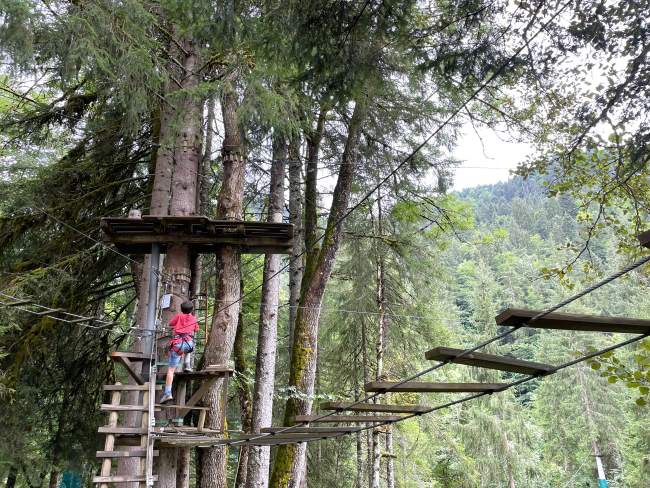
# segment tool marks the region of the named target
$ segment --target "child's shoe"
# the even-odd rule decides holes
[[[184,372],[189,373],[193,372],[193,369],[191,365],[185,365],[184,368]]]
[[[160,403],[166,403],[173,400],[173,397],[171,393],[165,393],[160,400]]]

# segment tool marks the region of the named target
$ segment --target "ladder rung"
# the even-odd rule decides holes
[[[122,405],[102,404],[100,408],[103,411],[144,411],[144,412],[148,411],[148,407],[140,405]]]
[[[138,449],[139,450],[121,451],[97,451],[96,457],[101,458],[113,458],[136,457],[146,457],[146,450]],[[159,451],[154,449],[153,454],[155,456],[159,456]]]
[[[119,427],[103,426],[98,428],[98,433],[103,434],[131,434],[146,435],[147,433],[147,428],[129,427]]]
[[[93,479],[93,483],[113,483],[136,482],[146,482],[146,476],[94,476]],[[153,476],[153,481],[157,481],[157,476]]]
[[[208,411],[210,407],[194,406],[190,406],[171,404],[155,404],[156,409],[157,408],[174,408],[186,410],[201,410]]]
[[[104,391],[146,391],[150,388],[146,382],[145,384],[141,385],[132,384],[114,385],[103,385]],[[162,386],[156,384],[156,390],[161,390]]]

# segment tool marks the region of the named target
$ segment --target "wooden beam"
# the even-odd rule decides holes
[[[535,375],[545,373],[552,370],[552,366],[540,363],[531,362],[508,357],[476,352],[466,354],[461,357],[456,359],[464,350],[445,347],[438,347],[426,352],[425,356],[427,360],[448,361],[455,363],[484,368],[524,374],[531,375]]]
[[[117,362],[123,365],[131,377],[135,380],[137,384],[142,385],[146,382],[144,380],[136,370],[134,366],[127,357],[120,356],[116,358]]]
[[[164,253],[168,245],[176,243],[187,245],[195,253],[214,252],[224,245],[237,246],[241,252],[262,252],[287,253],[291,252],[293,237],[293,224],[241,221],[219,221],[200,216],[144,216],[140,219],[103,218],[100,225],[103,233],[103,239],[114,244],[121,252],[140,254],[148,253],[152,243],[158,243]]]
[[[219,377],[210,376],[204,381],[196,392],[192,395],[183,408],[179,408],[178,411],[179,416],[185,416],[190,409],[189,407],[192,407],[196,405],[210,389],[219,378]]]
[[[383,416],[357,415],[333,415],[328,417],[320,418],[320,415],[299,415],[294,418],[295,423],[308,422],[312,422],[335,423],[339,422],[360,423],[366,423],[390,421],[395,421],[401,419],[402,416],[387,415]]]
[[[113,360],[117,360],[118,361],[122,359],[126,359],[130,361],[138,361],[151,360],[151,355],[135,352],[117,351],[109,353],[109,357]]]
[[[401,405],[379,404],[366,403],[356,404],[353,402],[349,403],[341,402],[324,402],[319,405],[322,410],[348,411],[371,412],[402,413],[415,413],[427,411],[430,407],[418,405]]]
[[[620,317],[596,316],[579,314],[557,313],[553,312],[531,323],[528,327],[533,328],[604,332],[628,333],[641,334],[650,333],[650,320],[633,319]],[[507,326],[517,326],[525,323],[541,312],[532,310],[509,308],[500,313],[495,319],[498,325]]]
[[[410,381],[397,386],[401,382],[370,382],[365,385],[365,392],[409,392],[432,393],[449,393],[472,392],[489,392],[498,391],[507,386],[507,384],[495,383],[444,383],[422,382],[416,382]]]
[[[137,457],[146,457],[146,450],[140,449],[135,450],[125,451],[97,451],[96,456],[98,458],[114,458]],[[154,450],[154,456],[158,456],[160,451]]]

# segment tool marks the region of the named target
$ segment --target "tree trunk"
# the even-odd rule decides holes
[[[5,488],[15,488],[16,483],[18,474],[18,472],[15,466],[11,465],[6,479]]]
[[[369,484],[369,488],[380,488],[380,463],[381,457],[380,453],[379,430],[373,428],[372,433],[372,457],[371,476]]]
[[[384,258],[382,250],[379,249],[377,241],[375,240],[376,282],[376,299],[378,310],[376,353],[376,381],[381,381],[383,378],[383,371],[385,340],[387,326],[385,300],[385,281]],[[370,488],[379,488],[381,463],[378,431],[373,430],[372,439],[372,454]],[[378,209],[377,220],[377,233],[380,237],[383,234],[381,188],[378,189],[377,205]],[[377,404],[377,398],[373,401]]]
[[[173,123],[179,120],[177,132],[173,132],[174,142],[172,147],[173,167],[171,182],[171,195],[169,201],[169,216],[188,216],[196,214],[197,188],[197,174],[201,157],[202,101],[191,95],[185,94],[180,101],[174,100],[178,111],[173,120],[162,121],[161,132],[166,127],[165,123]],[[181,244],[168,247],[165,262],[165,275],[168,279],[168,292],[172,295],[170,307],[162,311],[162,322],[165,326],[174,314],[180,312],[180,304],[190,298],[191,268],[191,257],[189,247]],[[158,467],[158,488],[189,488],[189,461],[188,450],[179,456],[178,449],[160,448]],[[198,85],[199,79],[196,73],[199,65],[197,47],[191,39],[181,39],[184,52],[178,54],[182,60],[183,65],[179,89],[192,90]],[[167,338],[159,342],[158,348],[159,356],[167,356]],[[158,157],[166,157],[167,151],[159,151]],[[162,146],[167,147],[163,141]],[[177,479],[179,472],[181,477]]]
[[[250,432],[252,421],[252,396],[247,379],[250,375],[249,369],[245,359],[245,343],[244,345],[245,334],[243,316],[240,308],[238,323],[233,352],[234,356],[235,368],[242,380],[236,382],[240,406],[241,427],[244,432]],[[242,444],[239,448],[239,457],[235,482],[235,488],[243,488],[246,486],[248,470],[248,459],[250,446],[246,444]],[[240,289],[244,289],[243,281],[240,278]]]
[[[277,342],[277,328],[280,281],[279,274],[281,255],[266,253],[263,275],[262,302],[260,309],[259,329],[256,360],[255,385],[253,400],[252,433],[258,433],[264,427],[270,427],[272,419],[273,399]],[[284,183],[287,154],[286,142],[283,137],[274,136],[269,199],[268,222],[281,224],[284,204]],[[264,488],[268,486],[270,463],[270,446],[251,446],[248,462],[247,488]]]
[[[302,279],[304,264],[303,253],[304,247],[302,223],[302,202],[301,179],[300,142],[298,137],[292,137],[289,144],[289,221],[294,227],[294,235],[293,246],[290,258],[289,277],[289,351],[292,351],[293,334],[298,306],[300,297],[300,288]]]
[[[389,425],[387,428],[386,437],[386,446],[387,460],[386,465],[387,485],[386,483],[387,488],[395,488],[394,464],[393,451],[393,439],[392,426]]]
[[[56,468],[52,468],[50,472],[50,475],[48,484],[48,488],[57,488],[58,486],[59,477],[60,471]]]
[[[216,308],[205,353],[205,364],[226,364],[232,352],[240,307],[240,253],[237,247],[225,246],[217,253],[221,264],[221,271],[217,281],[215,303]],[[245,162],[242,152],[241,136],[237,114],[237,95],[233,88],[226,84],[221,102],[225,135],[222,153],[223,157],[223,180],[218,201],[217,216],[223,219],[238,220],[242,219],[243,193]],[[206,488],[223,488],[226,483],[226,449],[222,446],[206,449],[203,456],[202,477],[201,485]],[[209,413],[207,427],[212,429],[223,430],[225,426],[225,407],[220,400],[223,381],[218,381],[208,394]]]
[[[300,306],[297,313],[290,369],[289,386],[303,394],[299,397],[292,397],[288,399],[285,412],[285,425],[290,425],[296,415],[305,415],[311,412],[317,357],[317,341],[320,309],[326,284],[330,276],[342,233],[342,221],[347,209],[357,158],[357,152],[360,136],[361,126],[366,114],[367,98],[356,103],[348,131],[348,136],[345,147],[322,246],[317,255],[308,257],[302,284]],[[294,486],[296,473],[300,473],[304,464],[304,457],[294,445],[279,447],[271,480],[271,486],[275,488]]]

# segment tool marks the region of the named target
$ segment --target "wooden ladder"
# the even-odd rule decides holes
[[[112,352],[109,357],[115,362],[123,365],[136,384],[123,384],[119,383],[104,385],[103,389],[111,393],[110,404],[101,404],[101,410],[108,413],[108,423],[98,429],[99,433],[105,435],[104,450],[97,452],[97,457],[102,460],[100,474],[92,479],[94,483],[99,484],[99,488],[108,488],[108,484],[131,482],[137,482],[141,488],[152,486],[156,478],[152,473],[153,457],[159,453],[153,449],[153,439],[152,434],[154,419],[154,397],[156,388],[155,381],[155,369],[152,369],[153,382],[144,381],[134,364],[136,362],[150,361],[151,357],[141,353],[125,352]],[[114,468],[114,460],[128,457],[135,457],[140,458],[139,475],[122,476],[112,473]],[[120,413],[141,412],[140,427],[122,426],[118,425]],[[123,392],[136,392],[138,400],[134,403],[122,404]],[[139,449],[116,449],[119,440],[119,445],[135,446]]]

